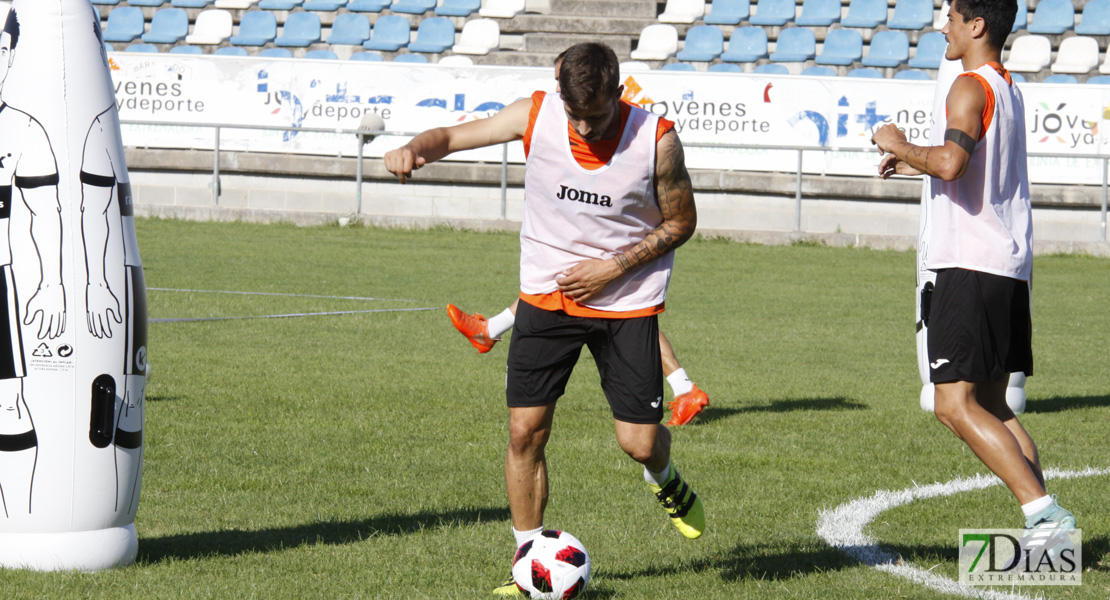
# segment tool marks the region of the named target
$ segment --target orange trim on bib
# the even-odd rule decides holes
[[[594,309],[581,305],[563,295],[559,290],[546,294],[534,295],[521,292],[520,299],[537,308],[550,311],[562,311],[570,316],[581,317],[613,319],[621,319],[645,317],[660,314],[665,310],[665,303],[650,307],[629,311],[606,311]]]
[[[981,119],[981,130],[978,140],[984,139],[986,132],[993,121],[996,101],[993,89],[983,76],[971,71],[960,75],[960,77],[968,76],[976,79],[984,89],[986,100]],[[1011,77],[1008,71],[999,63],[992,61],[984,64],[994,69],[1010,86],[1014,85]]]

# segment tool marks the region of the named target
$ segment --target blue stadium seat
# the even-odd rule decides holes
[[[897,0],[893,13],[886,25],[892,29],[920,30],[932,25],[934,17],[934,9],[933,0]]]
[[[268,10],[287,11],[292,9],[303,3],[304,0],[262,0],[258,5],[260,9]]]
[[[188,33],[189,27],[188,13],[184,9],[176,8],[164,8],[155,12],[152,18],[149,32],[141,36],[144,42],[151,43],[174,44],[184,39]]]
[[[105,52],[114,52],[115,50],[114,46],[108,42],[104,42],[104,46]]]
[[[842,18],[841,24],[846,27],[873,28],[887,21],[887,0],[851,0],[846,15]]]
[[[275,39],[275,45],[282,47],[305,47],[321,41],[321,23],[318,15],[311,12],[295,12],[288,15],[284,23],[281,35]]]
[[[912,80],[931,81],[932,79],[927,72],[916,69],[909,69],[895,72],[894,79],[901,80]]]
[[[203,55],[204,53],[201,47],[189,45],[177,45],[170,48],[169,53],[176,54]]]
[[[275,15],[268,11],[248,11],[240,17],[238,33],[230,38],[230,44],[240,46],[262,46],[276,38],[277,32],[277,23]]]
[[[467,17],[481,8],[481,0],[444,0],[441,4],[437,6],[434,12],[439,16],[448,16]]]
[[[396,51],[400,48],[407,46],[410,40],[410,24],[407,18],[397,15],[385,15],[378,18],[374,24],[370,39],[363,43],[363,47],[369,50]]]
[[[687,32],[683,49],[677,53],[676,58],[681,61],[712,61],[723,53],[724,38],[722,30],[714,25],[699,25],[690,28]]]
[[[109,5],[113,6],[119,4],[120,0],[93,0],[90,2],[94,5]]]
[[[1028,32],[1033,33],[1058,35],[1074,27],[1075,7],[1071,0],[1041,0],[1036,7],[1032,21],[1028,26]]]
[[[164,0],[128,0],[128,4],[132,6],[143,7],[157,7],[163,4]]]
[[[782,26],[789,22],[794,20],[795,12],[795,4],[794,0],[757,0],[755,14],[750,17],[749,21],[752,25],[767,26]]]
[[[838,75],[836,70],[834,68],[826,66],[811,66],[803,69],[800,75],[807,76],[818,76],[835,77]]]
[[[863,67],[865,68],[857,68],[852,70],[847,73],[847,77],[858,78],[862,78],[883,79],[882,71],[877,69]]]
[[[429,63],[428,58],[422,54],[404,54],[396,56],[392,62],[413,63]]]
[[[227,56],[249,56],[248,52],[244,48],[231,46],[217,48],[213,53],[214,55]]]
[[[172,6],[179,8],[205,8],[215,0],[172,0]]]
[[[392,13],[421,14],[434,9],[436,5],[436,0],[396,0],[390,5],[389,9]]]
[[[307,11],[334,12],[347,4],[347,0],[307,0],[302,4],[302,8]]]
[[[125,48],[124,52],[141,53],[158,53],[158,50],[156,46],[152,44],[140,43],[136,43],[130,45]]]
[[[130,42],[144,33],[145,19],[141,8],[132,6],[119,6],[111,10],[103,31],[103,40],[114,42]]]
[[[755,62],[759,59],[767,57],[768,53],[767,34],[763,27],[738,27],[731,33],[728,50],[721,55],[721,60],[731,62]]]
[[[691,64],[682,62],[667,63],[659,70],[669,71],[694,72],[697,70],[695,66]]]
[[[451,48],[455,42],[455,30],[453,22],[448,17],[431,17],[421,20],[417,30],[416,37],[408,46],[410,52],[433,53],[441,53]]]
[[[351,55],[349,60],[355,61],[376,62],[382,62],[383,58],[381,54],[376,52],[368,52],[364,51],[362,52],[357,52]]]
[[[386,8],[391,4],[390,0],[350,0],[346,7],[349,12],[380,12]]]
[[[1110,75],[1099,75],[1088,78],[1085,83],[1090,84],[1106,85],[1110,85]]]
[[[352,13],[343,13],[336,16],[332,26],[330,34],[326,42],[333,45],[360,45],[370,37],[371,27],[369,19],[365,15]]]
[[[740,73],[744,72],[742,67],[733,63],[718,63],[709,66],[707,71],[712,72]]]
[[[804,0],[802,6],[801,11],[796,21],[797,25],[809,27],[826,27],[841,20],[841,4],[839,0]]]
[[[338,60],[338,56],[335,52],[330,50],[321,49],[319,50],[310,50],[305,53],[304,58],[308,59],[325,60]]]
[[[770,60],[776,62],[802,62],[815,57],[816,40],[814,31],[808,28],[800,27],[785,28],[779,33],[775,49],[770,56]]]
[[[774,64],[763,64],[756,67],[753,72],[757,74],[789,75],[789,70],[784,65]]]
[[[1026,81],[1025,77],[1019,73],[1010,72],[1011,78],[1015,84],[1018,83],[1025,83]]]
[[[1045,77],[1042,81],[1042,83],[1055,84],[1077,84],[1078,80],[1076,76],[1067,74],[1055,74]]]
[[[258,57],[273,58],[293,58],[292,52],[286,48],[266,48],[258,53]]]
[[[1091,0],[1084,6],[1080,22],[1075,28],[1076,34],[1089,35],[1110,35],[1110,0]]]
[[[943,59],[947,46],[947,42],[943,33],[938,31],[934,31],[925,34],[920,37],[916,46],[916,52],[913,58],[910,59],[908,63],[910,67],[917,68],[938,69]]]
[[[861,61],[863,66],[870,67],[895,67],[908,61],[909,55],[909,41],[905,32],[888,30],[876,32],[872,37],[867,55]]]
[[[835,65],[848,66],[862,58],[863,41],[860,33],[853,29],[834,29],[827,32],[822,51],[816,58],[816,63],[820,65]]]
[[[1018,11],[1015,17],[1015,23],[1010,33],[1014,33],[1021,29],[1025,29],[1027,27],[1028,15],[1028,8],[1026,0],[1018,0]]]
[[[750,16],[750,0],[713,0],[709,14],[705,15],[704,20],[705,24],[718,25],[737,25],[742,21]]]

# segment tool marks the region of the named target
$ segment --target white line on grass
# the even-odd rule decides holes
[[[350,300],[388,301],[405,302],[418,302],[417,300],[395,299],[367,297],[347,296],[317,295],[284,293],[251,292],[245,291],[209,290],[179,289],[169,288],[147,287],[146,290],[176,292],[223,294],[248,295],[289,297]]]
[[[369,310],[340,311],[305,313],[275,314],[271,315],[218,317],[180,318],[149,319],[149,323],[166,323],[212,321],[282,318],[359,314],[420,311],[443,310],[438,307],[426,307],[420,308],[381,309]]]
[[[903,561],[900,557],[880,547],[876,540],[863,532],[866,525],[887,510],[919,500],[983,489],[1002,483],[996,476],[975,475],[969,478],[958,478],[945,483],[936,483],[924,486],[915,485],[900,491],[881,490],[868,497],[853,500],[828,511],[821,511],[817,524],[817,534],[829,544],[868,566],[896,575],[941,592],[969,598],[980,598],[990,600],[1030,600],[1029,596],[1014,592],[1006,592],[961,585],[955,581],[935,574],[930,571]],[[1110,474],[1110,469],[1087,468],[1080,471],[1049,469],[1044,472],[1045,479],[1069,479]]]

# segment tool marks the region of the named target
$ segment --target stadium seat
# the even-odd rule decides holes
[[[1042,83],[1051,84],[1078,84],[1078,78],[1073,75],[1067,74],[1054,74],[1046,77],[1042,80]]]
[[[338,56],[334,51],[323,49],[319,49],[315,50],[310,50],[306,52],[303,58],[307,59],[324,60],[338,60]]]
[[[132,6],[119,6],[111,10],[103,31],[103,40],[114,42],[130,42],[144,33],[145,19],[141,8]]]
[[[258,57],[271,58],[293,58],[292,52],[286,48],[266,48],[258,53]]]
[[[936,12],[932,23],[932,27],[936,32],[940,32],[948,21],[948,17],[947,16],[950,9],[950,5],[948,1],[944,0],[940,8]],[[1020,6],[1024,0],[1018,0],[1019,8],[1020,13]]]
[[[800,26],[813,27],[826,27],[841,20],[841,4],[839,0],[804,0],[802,6],[801,11],[796,20],[796,24]]]
[[[928,73],[924,71],[916,69],[908,69],[895,72],[894,79],[903,80],[912,80],[931,81],[932,79]]]
[[[230,39],[233,31],[233,21],[231,13],[222,9],[211,9],[200,12],[196,17],[192,34],[186,35],[185,42],[189,44],[216,45]]]
[[[692,23],[704,16],[705,8],[705,0],[667,0],[664,11],[658,16],[658,20],[662,23]]]
[[[182,8],[206,8],[214,0],[172,0],[171,4],[173,7]]]
[[[1099,73],[1104,74],[1110,74],[1110,50],[1107,51],[1105,60],[1099,67]]]
[[[163,4],[164,0],[128,0],[127,4],[138,7],[158,7]]]
[[[403,54],[396,56],[393,60],[393,62],[410,63],[427,63],[429,62],[427,57],[421,54]]]
[[[1080,23],[1075,26],[1075,33],[1085,35],[1110,35],[1110,0],[1090,0],[1083,8]]]
[[[742,67],[733,63],[718,63],[708,66],[708,72],[743,73],[744,71]]]
[[[723,53],[724,40],[723,33],[720,28],[714,25],[698,25],[690,28],[687,32],[682,50],[677,53],[676,58],[682,61],[712,61]]]
[[[847,74],[847,77],[858,78],[862,78],[883,79],[882,71],[874,68],[863,67],[850,70]]]
[[[806,76],[816,76],[835,77],[838,75],[836,70],[834,68],[826,66],[812,66],[804,68],[801,72],[801,75]]]
[[[1099,63],[1099,43],[1094,37],[1077,36],[1063,39],[1058,47],[1056,59],[1049,69],[1054,73],[1085,74],[1096,69]]]
[[[676,29],[673,25],[665,24],[654,24],[646,26],[641,32],[636,47],[629,55],[634,60],[664,60],[675,55],[678,50],[678,34]]]
[[[373,27],[370,39],[363,43],[363,47],[369,50],[396,51],[400,48],[407,46],[410,40],[410,25],[407,18],[397,15],[385,15],[378,18]]]
[[[756,66],[753,72],[758,74],[789,75],[789,70],[783,65],[769,63]]]
[[[176,45],[169,49],[169,53],[174,54],[203,55],[204,53],[200,47],[188,45]]]
[[[144,42],[151,43],[174,44],[184,39],[188,33],[189,25],[188,13],[184,9],[176,8],[164,8],[155,12],[151,20],[150,30],[141,36]]]
[[[737,27],[731,34],[728,46],[728,50],[721,55],[720,60],[730,62],[740,62],[744,63],[753,62],[768,56],[768,47],[766,31],[763,27]]]
[[[624,74],[632,72],[637,72],[652,71],[651,66],[647,63],[639,61],[624,61],[619,64],[620,74]]]
[[[302,8],[307,11],[330,12],[334,12],[347,4],[347,0],[307,0],[302,4]]]
[[[399,13],[421,15],[435,8],[436,4],[436,0],[396,0],[388,7],[392,13]]]
[[[714,0],[709,13],[705,15],[704,20],[705,24],[718,25],[737,25],[742,21],[750,16],[750,0]]]
[[[120,0],[91,0],[92,5],[110,5],[114,6],[119,4]]]
[[[230,38],[230,44],[241,46],[262,46],[276,38],[277,34],[277,23],[275,15],[268,11],[250,11],[243,14],[240,19],[238,33]]]
[[[774,62],[802,62],[814,58],[816,45],[815,34],[812,29],[801,27],[791,27],[781,31],[776,42],[776,48],[770,55],[770,60]]]
[[[380,12],[391,5],[390,0],[350,0],[346,7],[349,12]]]
[[[551,5],[551,0],[525,0],[525,13],[534,14],[549,14],[552,12]]]
[[[408,46],[410,52],[433,53],[441,53],[451,48],[455,41],[455,30],[453,22],[448,17],[430,17],[422,20],[418,27],[415,39]]]
[[[681,62],[674,62],[666,64],[661,67],[661,70],[668,71],[694,72],[697,71],[696,67],[692,64]]]
[[[863,39],[860,33],[853,29],[835,29],[829,31],[826,36],[821,53],[816,57],[816,63],[820,65],[835,65],[848,66],[862,58]]]
[[[355,61],[374,62],[382,62],[383,58],[381,54],[377,52],[368,52],[365,51],[353,53],[349,60]]]
[[[250,8],[254,5],[258,4],[259,0],[216,0],[213,4],[214,8],[245,10]]]
[[[795,4],[794,0],[757,0],[754,14],[750,17],[749,21],[752,25],[780,27],[794,20],[795,14]]]
[[[114,52],[115,50],[114,46],[111,44],[106,42],[103,45],[106,53],[107,52]],[[6,20],[6,15],[5,18]]]
[[[1028,32],[1038,34],[1051,34],[1055,35],[1062,34],[1074,27],[1075,9],[1072,0],[1041,0],[1037,3],[1032,21],[1028,26]]]
[[[932,23],[934,18],[934,9],[933,0],[897,0],[892,16],[887,22],[887,26],[892,29],[919,30],[923,29]]]
[[[909,66],[918,69],[924,68],[931,69],[938,69],[943,59],[947,46],[947,42],[943,33],[938,31],[934,31],[925,34],[920,37],[916,46],[915,54],[908,62]]]
[[[1085,83],[1089,84],[1106,85],[1110,85],[1110,76],[1106,75],[1099,75],[1088,78]]]
[[[895,67],[908,61],[909,55],[909,41],[907,36],[904,32],[887,30],[874,33],[870,42],[868,52],[861,62],[864,67]]]
[[[286,11],[291,10],[304,2],[304,0],[262,0],[258,4],[259,8],[267,10]]]
[[[231,46],[217,48],[213,53],[214,55],[227,56],[249,56],[248,52],[244,48]]]
[[[352,13],[337,14],[332,25],[330,34],[326,40],[329,45],[355,45],[359,46],[370,37],[371,26],[369,20],[365,15]]]
[[[465,66],[469,66],[473,65],[473,61],[469,56],[457,55],[448,55],[440,58],[436,63],[437,65],[453,67]]]
[[[1027,28],[1028,24],[1028,7],[1027,0],[1018,0],[1018,11],[1015,17],[1015,23],[1010,33],[1014,33],[1019,30]]]
[[[1025,83],[1026,81],[1025,77],[1018,73],[1014,73],[1010,72],[1011,78],[1014,83]]]
[[[274,44],[280,47],[305,47],[321,41],[321,24],[319,16],[311,12],[295,12],[288,15],[284,23],[281,35],[275,39]]]
[[[844,27],[873,28],[886,22],[888,5],[886,0],[851,0],[848,7],[847,14],[841,19],[841,23]]]
[[[1014,39],[1004,62],[1005,68],[1010,71],[1021,72],[1036,72],[1050,66],[1052,49],[1050,40],[1046,36],[1032,35],[1024,35]]]
[[[124,52],[141,53],[158,53],[158,49],[154,44],[140,43],[136,43],[130,45],[125,48]]]
[[[439,16],[448,16],[467,17],[481,8],[481,0],[444,0],[441,4],[435,8],[435,14]]]
[[[500,46],[500,26],[496,20],[480,18],[468,20],[464,25],[457,42],[451,50],[456,54],[485,55],[492,51],[498,50]]]
[[[484,0],[482,8],[477,12],[481,17],[494,18],[511,18],[524,12],[525,6],[525,0]]]

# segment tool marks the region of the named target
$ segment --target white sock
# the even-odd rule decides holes
[[[1054,500],[1050,495],[1046,495],[1027,504],[1025,504],[1021,507],[1025,517],[1033,516],[1053,504]]]
[[[543,527],[542,525],[538,528],[527,531],[519,531],[512,527],[513,534],[516,541],[517,549],[519,547],[543,531]]]
[[[510,309],[507,308],[499,314],[489,319],[487,323],[488,332],[491,338],[499,339],[504,333],[512,328],[515,320],[515,316]]]
[[[694,385],[685,372],[684,368],[679,368],[666,377],[666,378],[672,389],[674,396],[679,396],[692,390]]]
[[[662,471],[657,473],[649,470],[645,465],[644,469],[644,477],[647,482],[655,485],[662,486],[669,476],[671,466],[669,462],[666,467]]]

